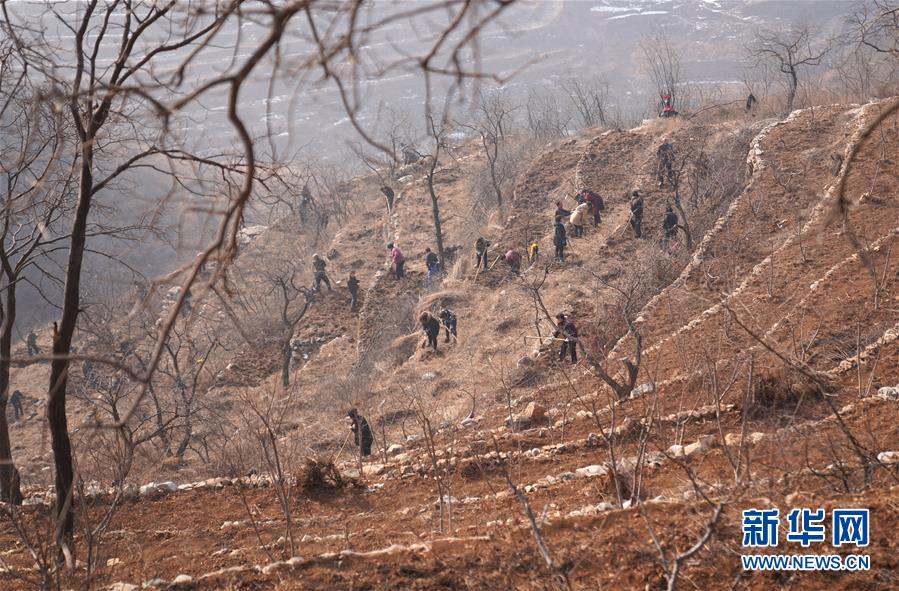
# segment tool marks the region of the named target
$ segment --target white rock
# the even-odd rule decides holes
[[[885,400],[899,400],[899,387],[880,387],[877,392],[876,397]]]
[[[111,558],[106,561],[106,566],[109,567],[115,566],[121,563],[121,559],[117,558]]]
[[[749,441],[754,445],[759,443],[766,438],[766,434],[761,432],[754,432],[748,436]]]
[[[124,582],[116,582],[104,588],[107,591],[136,591],[140,588],[136,585]]]
[[[881,462],[885,464],[890,465],[899,463],[899,451],[885,451],[878,454],[877,459]]]
[[[164,492],[170,493],[178,491],[178,485],[170,481],[166,481],[168,482],[158,483],[157,488]]]
[[[178,574],[172,582],[173,585],[190,585],[193,583],[193,579],[191,576],[184,574]]]
[[[387,455],[392,456],[397,456],[405,451],[405,447],[399,444],[391,444],[387,449]]]
[[[685,447],[682,445],[674,444],[668,448],[666,453],[671,456],[676,457],[685,457]]]
[[[575,474],[585,478],[589,478],[604,475],[608,472],[608,468],[604,465],[592,465],[580,468],[575,470]]]
[[[382,474],[385,472],[386,468],[384,464],[367,464],[363,466],[362,471],[364,476],[377,476]]]

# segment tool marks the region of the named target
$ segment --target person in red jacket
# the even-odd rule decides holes
[[[506,262],[510,267],[515,274],[519,274],[520,270],[521,262],[522,257],[518,251],[514,249],[509,249],[506,253],[504,257]]]
[[[391,259],[395,274],[396,279],[398,280],[404,277],[404,268],[405,258],[401,250],[392,243],[388,243],[387,247],[391,255]]]
[[[572,363],[577,363],[577,346],[578,332],[573,322],[564,313],[559,313],[556,317],[556,325],[557,329],[554,333],[554,338],[559,338],[563,340],[559,355],[559,360],[563,360],[568,353]]]
[[[581,194],[584,200],[592,205],[594,226],[595,228],[601,221],[601,213],[605,208],[603,200],[600,195],[597,194],[589,189],[584,189]]]

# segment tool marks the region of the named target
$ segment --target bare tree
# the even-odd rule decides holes
[[[70,145],[67,127],[61,114],[36,99],[36,93],[28,76],[27,66],[14,51],[14,47],[7,41],[0,43],[0,171],[3,181],[0,209],[0,285],[3,289],[0,304],[0,430],[0,499],[15,503],[21,502],[17,471],[12,460],[6,412],[6,406],[9,393],[13,335],[17,319],[18,287],[26,283],[36,289],[34,273],[41,274],[51,267],[42,258],[52,256],[66,236],[56,234],[70,213],[73,194],[74,167],[62,159],[62,154]],[[46,277],[52,282],[56,277],[51,274]]]
[[[899,55],[899,2],[895,0],[869,0],[858,5],[849,17],[850,31],[857,42],[879,53]]]
[[[308,310],[313,300],[312,291],[306,287],[297,285],[296,280],[297,270],[291,266],[270,279],[273,284],[272,291],[278,293],[280,319],[283,330],[280,345],[282,354],[281,375],[281,381],[284,388],[289,387],[290,371],[290,365],[293,354],[291,342],[297,326]],[[295,302],[303,295],[303,305],[297,309]]]
[[[665,95],[670,96],[672,105],[677,105],[680,97],[680,86],[683,76],[681,62],[681,54],[670,37],[663,33],[655,33],[643,37],[640,44],[653,88],[657,95],[659,102],[663,101]]]
[[[759,63],[767,62],[773,64],[784,75],[787,85],[787,112],[792,112],[799,84],[799,76],[801,70],[820,65],[822,60],[829,50],[829,44],[818,39],[813,29],[807,25],[801,25],[786,31],[759,31],[749,48],[750,55]]]
[[[572,77],[562,81],[561,90],[566,93],[579,119],[578,126],[582,128],[590,128],[598,126],[605,127],[609,120],[609,87],[607,82],[601,79],[597,81],[588,82]]]
[[[427,160],[426,180],[431,200],[436,246],[441,271],[446,269],[443,236],[438,196],[435,187],[435,178],[441,153],[447,150],[446,137],[448,129],[446,125],[438,125],[431,116],[427,117],[428,131],[433,142],[432,153],[426,156]]]
[[[478,102],[474,124],[462,124],[463,127],[475,133],[480,140],[482,150],[487,162],[487,170],[490,181],[490,185],[495,196],[498,209],[502,212],[504,206],[503,195],[503,188],[509,180],[511,171],[504,164],[503,158],[508,134],[511,132],[513,114],[517,107],[513,106],[504,92],[498,90],[491,93],[481,95]]]
[[[569,128],[574,117],[569,110],[563,107],[558,98],[551,90],[544,90],[530,89],[525,104],[525,111],[527,126],[533,138],[540,141],[550,141],[565,137],[570,133]]]
[[[238,238],[246,206],[263,176],[254,138],[242,112],[241,92],[246,82],[262,67],[268,67],[272,80],[285,73],[302,84],[332,83],[354,128],[370,143],[383,148],[360,124],[359,113],[365,93],[358,87],[366,78],[389,69],[403,69],[422,75],[426,90],[425,109],[430,113],[434,77],[449,79],[448,98],[457,96],[468,81],[490,77],[480,70],[477,41],[482,29],[499,17],[512,2],[458,2],[444,0],[425,6],[396,4],[385,15],[357,0],[322,3],[298,0],[285,3],[237,1],[215,7],[177,0],[137,5],[128,0],[75,2],[44,5],[39,23],[19,14],[7,0],[0,0],[2,27],[18,55],[41,80],[45,101],[66,111],[77,138],[66,158],[77,165],[78,191],[67,234],[68,249],[61,312],[54,335],[48,398],[48,420],[56,472],[57,544],[69,564],[74,564],[72,495],[74,478],[73,455],[66,414],[66,393],[71,355],[71,347],[81,309],[82,276],[91,219],[98,214],[97,200],[136,169],[145,168],[169,175],[173,187],[185,188],[177,168],[190,167],[199,183],[215,172],[217,190],[201,192],[201,206],[218,219],[207,244],[193,261],[172,274],[181,278],[181,293],[162,319],[147,362],[139,374],[114,359],[104,360],[128,373],[142,389],[120,420],[127,421],[147,394],[179,312],[206,262],[215,257],[218,263],[208,282],[221,281],[238,250]],[[214,93],[223,98],[228,129],[235,135],[232,147],[222,154],[195,154],[174,136],[170,124],[186,109]],[[370,37],[394,23],[409,19],[429,22],[429,38],[421,52],[399,54],[388,64],[368,51]],[[219,51],[226,31],[240,31],[247,22],[264,32],[247,39],[238,34],[239,51],[220,67],[200,70],[196,65],[207,52]],[[290,58],[279,47],[288,26],[313,50],[292,53],[300,58]]]

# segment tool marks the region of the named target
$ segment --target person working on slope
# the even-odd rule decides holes
[[[539,245],[536,239],[533,239],[530,244],[528,250],[528,259],[530,264],[534,264],[538,260],[539,256]]]
[[[554,228],[554,235],[555,257],[559,262],[564,262],[564,252],[567,242],[566,229],[561,219],[557,219]]]
[[[313,258],[312,260],[314,272],[314,289],[316,292],[320,291],[320,286],[323,280],[327,286],[329,291],[332,291],[330,281],[326,273],[326,261],[317,254],[313,254]]]
[[[491,243],[482,237],[479,237],[475,243],[476,265],[476,271],[480,268],[482,264],[484,269],[486,270],[488,266],[487,256],[487,252]]]
[[[425,249],[426,281],[429,288],[432,284],[433,278],[437,276],[439,272],[439,260],[437,254],[431,251],[429,247]]]
[[[666,247],[668,242],[676,237],[678,228],[678,219],[677,215],[673,210],[670,204],[666,208],[663,224],[664,236],[664,244]]]
[[[514,249],[509,249],[504,256],[504,260],[515,274],[519,274],[520,272],[521,261],[522,257],[518,251]]]
[[[450,342],[450,334],[452,334],[453,338],[457,339],[457,318],[454,312],[448,308],[444,308],[439,312],[439,317],[445,329],[445,342]]]
[[[578,332],[573,322],[564,313],[559,313],[556,317],[556,330],[553,337],[563,339],[559,355],[559,360],[564,360],[566,355],[569,354],[572,363],[577,363],[577,346]]]
[[[347,282],[347,288],[351,296],[350,303],[351,312],[357,311],[358,299],[358,291],[360,283],[356,276],[354,271],[351,271]]]
[[[599,195],[588,189],[584,189],[581,193],[583,200],[591,205],[593,216],[593,226],[596,227],[601,223],[601,213],[605,208],[603,200]]]
[[[630,205],[631,213],[630,224],[634,231],[637,238],[641,238],[642,234],[643,201],[643,199],[639,191],[635,189],[632,194]]]
[[[359,414],[356,408],[351,408],[347,414],[351,421],[351,431],[353,432],[355,445],[360,448],[361,454],[364,457],[370,456],[373,442],[373,434],[368,422],[363,416]]]
[[[427,344],[432,347],[435,352],[437,351],[437,338],[440,332],[440,322],[429,312],[425,311],[420,315],[419,320],[423,331],[427,337]]]
[[[387,248],[390,252],[392,265],[395,274],[395,278],[398,280],[404,277],[404,268],[405,258],[401,250],[392,243],[387,244]]]

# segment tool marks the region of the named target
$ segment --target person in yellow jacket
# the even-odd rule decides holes
[[[530,265],[536,262],[539,256],[539,245],[535,238],[530,243],[528,250],[528,258]]]

